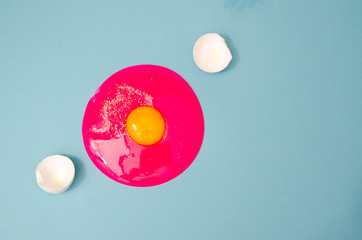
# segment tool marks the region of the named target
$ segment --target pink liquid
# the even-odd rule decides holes
[[[84,115],[82,132],[85,147],[89,156],[98,169],[111,179],[126,185],[144,187],[162,184],[176,177],[188,168],[197,155],[201,146],[204,134],[204,121],[201,107],[195,93],[185,80],[178,74],[164,67],[153,65],[138,65],[123,69],[110,77],[100,86],[96,93],[89,101]],[[136,143],[129,137],[126,128],[126,119],[131,110],[141,106],[151,106],[157,109],[163,115],[166,125],[166,131],[161,141],[153,145],[143,146]]]

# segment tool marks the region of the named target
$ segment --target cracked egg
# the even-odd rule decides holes
[[[84,116],[82,129],[84,145],[89,156],[98,169],[111,179],[126,185],[141,187],[147,187],[162,184],[176,177],[186,170],[194,160],[200,149],[204,134],[204,121],[201,107],[193,90],[183,78],[172,70],[157,65],[137,65],[120,70],[105,81],[98,89],[93,97],[89,101]]]

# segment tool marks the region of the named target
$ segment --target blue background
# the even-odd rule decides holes
[[[317,0],[313,1],[267,0],[100,1],[20,1],[0,0],[0,128],[1,173],[0,224],[0,239],[268,239],[272,240],[309,239],[362,239],[362,1]],[[145,63],[161,65],[173,69],[187,80],[198,96],[204,112],[206,131],[202,149],[191,167],[179,177],[163,185],[149,188],[137,188],[124,186],[105,177],[90,161],[83,146],[81,132],[81,123],[86,104],[99,85],[113,73],[128,66]],[[52,154],[65,154],[72,158],[76,166],[76,178],[71,188],[63,194],[51,195],[41,190],[35,182],[35,168],[42,159]],[[234,56],[232,63],[224,72],[209,75],[197,68],[193,61],[192,48],[198,37],[209,32],[217,32],[226,38]]]

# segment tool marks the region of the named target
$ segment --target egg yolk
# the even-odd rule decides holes
[[[126,122],[126,128],[128,133],[132,140],[139,144],[144,145],[151,145],[156,143],[160,141],[164,135],[165,129],[165,122],[163,117],[159,111],[151,107],[147,107],[143,106],[144,107],[139,107],[133,110],[128,116]]]

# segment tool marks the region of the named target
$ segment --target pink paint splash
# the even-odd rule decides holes
[[[183,78],[172,70],[157,65],[138,65],[123,69],[110,77],[100,86],[96,93],[89,101],[84,116],[82,129],[84,145],[89,156],[98,169],[111,179],[126,185],[141,187],[147,187],[162,184],[176,177],[186,170],[196,157],[202,144],[204,133],[204,121],[201,107],[193,90]],[[157,109],[163,115],[166,125],[166,131],[161,141],[154,145],[144,146],[135,143],[129,136],[126,129],[126,120],[129,113],[134,109],[141,106],[151,106]]]

